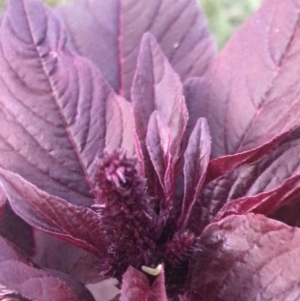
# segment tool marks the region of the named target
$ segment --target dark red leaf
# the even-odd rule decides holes
[[[77,55],[68,48],[66,35],[60,22],[51,11],[38,1],[34,0],[9,0],[8,9],[4,16],[0,33],[1,46],[0,51],[0,91],[1,95],[0,124],[1,128],[0,147],[0,165],[21,175],[26,179],[49,193],[63,198],[76,204],[91,204],[91,187],[89,177],[97,156],[101,154],[107,143],[109,147],[122,145],[123,125],[129,117],[130,105],[124,104],[125,100],[117,97],[96,68],[87,60]],[[127,136],[125,144],[131,140]]]
[[[101,257],[101,250],[103,250],[105,238],[100,228],[100,222],[98,214],[94,211],[88,208],[71,204],[64,200],[46,193],[17,175],[8,171],[1,169],[0,174],[1,184],[14,211],[28,223],[34,227],[43,231],[50,233],[90,252]]]
[[[157,189],[156,185],[160,185],[160,186],[166,196],[166,191],[164,188],[164,177],[166,169],[167,162],[165,162],[165,157],[169,143],[169,138],[170,134],[169,130],[167,126],[160,117],[155,110],[151,115],[148,124],[146,140],[146,144],[140,141],[139,145],[142,150],[146,145],[145,152],[140,162],[144,165],[145,175],[148,179],[152,179],[152,181],[150,180],[148,185],[151,190],[155,191]],[[158,178],[159,182],[153,181],[154,179],[150,177],[153,172]],[[152,164],[153,166],[155,171],[152,170]],[[166,147],[163,149],[164,145]],[[148,158],[151,160],[149,162]]]
[[[135,151],[134,137],[133,132],[134,125],[132,107],[131,103],[130,103],[123,98],[115,95],[112,101],[107,101],[107,107],[106,114],[107,112],[106,121],[107,129],[106,127],[105,148],[106,151],[111,152],[119,148],[125,149],[128,156],[133,155]]]
[[[209,160],[210,156],[211,146],[211,138],[209,133],[208,124],[204,118],[199,118],[195,126],[193,131],[190,136],[187,147],[184,154],[184,195],[179,223],[181,227],[185,227],[191,212],[192,208],[198,197],[204,181]]]
[[[152,283],[148,299],[148,301],[167,301],[168,299],[166,294],[165,281],[164,270],[162,270],[159,275],[155,278],[154,282]]]
[[[218,220],[227,215],[232,214],[242,214],[253,211],[257,213],[270,214],[293,199],[300,194],[300,171],[299,167],[300,137],[300,127],[297,127],[283,138],[280,143],[267,154],[257,161],[250,165],[243,165],[237,168],[228,174],[218,178],[206,185],[201,195],[193,209],[192,217],[190,221],[190,225],[198,234],[214,217]]]
[[[116,296],[112,299],[109,301],[119,301],[120,300],[120,296],[118,295]]]
[[[117,287],[117,286],[119,282],[115,279],[108,279],[98,283],[94,283],[87,285],[87,287],[97,301],[119,301],[119,294],[120,290]]]
[[[215,56],[215,44],[208,31],[204,15],[199,10],[195,0],[180,0],[175,2],[170,0],[141,0],[137,1],[131,0],[120,1],[116,0],[82,0],[75,3],[62,6],[58,11],[66,25],[74,46],[77,51],[91,60],[102,72],[115,91],[129,99],[131,86],[135,69],[140,43],[144,32],[150,32],[154,35],[174,68],[180,75],[183,80],[192,75],[202,75]]]
[[[4,213],[5,204],[6,206],[6,197],[4,192],[0,187],[0,220],[1,222],[3,211]]]
[[[35,241],[33,235],[33,230],[27,223],[14,213],[8,202],[4,208],[3,212],[2,219],[0,219],[0,235],[8,240],[12,242],[28,256],[33,256],[35,249]]]
[[[90,293],[82,285],[71,279],[66,275],[60,274],[60,277],[55,276],[48,272],[41,270],[34,266],[26,259],[21,256],[14,247],[1,237],[0,238],[0,284],[4,286],[7,290],[13,291],[17,294],[30,300],[49,301],[93,301],[94,299]]]
[[[91,253],[85,251],[79,248],[53,236],[47,233],[34,229],[33,234],[34,234],[35,252],[30,258],[32,261],[42,268],[60,271],[73,277],[83,283],[89,283],[101,280],[99,273],[99,259]]]
[[[258,300],[265,301],[298,300],[300,296],[300,271],[298,267],[300,255],[300,229],[292,228],[280,222],[272,220],[260,215],[249,214],[241,216],[230,216],[217,223],[213,223],[206,228],[201,236],[200,243],[201,250],[198,254],[193,267],[187,301],[247,301]]]
[[[297,175],[283,182],[281,186],[270,191],[264,192],[259,194],[252,197],[246,197],[231,201],[223,206],[220,211],[213,217],[213,221],[218,221],[227,216],[233,214],[245,214],[251,212],[259,213],[269,215],[275,212],[279,208],[288,203],[300,194],[300,175]]]
[[[300,9],[300,1],[266,0],[256,14],[246,23],[238,31],[230,40],[205,78],[193,81],[190,93],[192,97],[191,102],[197,103],[200,114],[208,119],[213,141],[212,158],[246,151],[254,149],[270,141],[299,123],[300,113],[299,107],[300,99],[298,63],[300,59],[300,29],[299,25]]]
[[[284,206],[281,207],[268,217],[283,222],[291,226],[298,227],[300,227],[300,198],[298,197],[297,197]]]
[[[160,273],[154,280],[152,285],[146,275],[140,271],[130,266],[125,273],[123,277],[121,290],[120,301],[167,301],[167,298],[165,289],[164,278],[164,274],[163,269]]]
[[[163,54],[154,38],[149,34],[145,34],[142,41],[138,64],[134,79],[132,90],[132,96],[135,125],[135,129],[137,136],[137,152],[142,158],[141,172],[151,181],[154,167],[166,198],[169,199],[172,193],[176,174],[176,165],[181,155],[181,145],[187,121],[187,114],[183,92],[182,85],[178,76],[174,71]],[[150,181],[149,185],[151,190],[151,184],[154,186]]]
[[[79,300],[82,301],[95,300],[92,296],[82,285],[81,289],[85,291],[81,293],[81,296],[76,295],[68,286],[66,283],[48,273],[31,268],[20,262],[7,262],[3,263],[0,263],[1,270],[0,281],[8,287],[14,288],[19,294],[26,297],[26,300],[53,301],[51,300],[62,301],[75,301]],[[9,277],[14,280],[6,280]],[[25,299],[16,299],[20,301]]]
[[[140,271],[130,266],[129,266],[127,270],[123,276],[122,283],[120,298],[120,301],[147,301],[149,293],[150,287],[148,278]]]
[[[2,219],[0,221],[0,235],[10,241],[30,257],[31,260],[42,268],[55,269],[75,277],[85,283],[99,279],[99,274],[98,259],[90,253],[62,241],[44,232],[39,231],[30,227],[27,223],[14,213],[8,204],[6,204]],[[64,255],[68,253],[68,257]]]
[[[7,289],[4,287],[0,285],[0,301],[31,301],[27,299],[12,291]]]
[[[217,178],[231,171],[237,167],[241,165],[250,164],[254,162],[264,155],[280,141],[287,133],[283,133],[272,140],[252,150],[239,153],[238,154],[228,155],[214,159],[209,162],[206,179],[205,178],[205,183],[208,183]]]

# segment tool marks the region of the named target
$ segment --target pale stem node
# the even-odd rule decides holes
[[[161,273],[162,269],[162,264],[159,264],[156,268],[146,267],[148,266],[143,266],[142,265],[141,270],[144,272],[148,274],[153,276],[157,276]]]

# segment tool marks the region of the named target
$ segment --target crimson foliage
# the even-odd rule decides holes
[[[0,43],[0,300],[88,300],[107,301],[103,291],[93,296],[84,285],[111,278],[117,278],[119,293],[112,299],[123,301],[167,301],[297,300],[300,295],[299,253],[300,139],[300,87],[299,83],[300,41],[300,0],[266,0],[258,12],[238,30],[218,56],[204,17],[193,0],[80,0],[51,10],[37,0],[8,0],[8,7],[1,18]]]

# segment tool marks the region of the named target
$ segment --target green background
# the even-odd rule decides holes
[[[262,1],[263,0],[198,0],[199,4],[203,9],[207,17],[209,26],[213,35],[216,39],[218,43],[219,48],[222,48],[235,29],[257,9]],[[59,3],[65,3],[73,0],[43,0],[53,6]],[[0,7],[4,7],[5,0],[0,0]]]

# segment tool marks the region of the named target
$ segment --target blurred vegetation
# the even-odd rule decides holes
[[[207,18],[209,27],[212,33],[215,37],[218,43],[219,48],[222,48],[226,42],[235,30],[250,16],[256,11],[262,2],[262,0],[197,0],[204,11]]]
[[[204,11],[208,19],[208,24],[212,33],[216,39],[218,43],[219,48],[222,48],[225,43],[232,34],[236,28],[256,10],[259,6],[262,0],[197,0]],[[43,0],[47,3],[52,6],[62,3],[68,2],[73,0]],[[5,0],[0,0],[0,8],[4,6]]]

